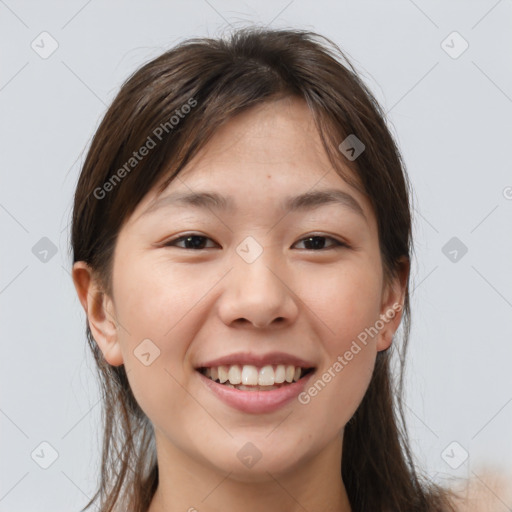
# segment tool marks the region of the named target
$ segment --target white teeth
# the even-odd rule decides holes
[[[247,385],[251,385],[253,386],[258,384],[258,370],[255,366],[249,365],[244,365],[242,369],[242,384]]]
[[[285,378],[286,382],[291,383],[293,380],[295,373],[295,367],[291,365],[287,365],[289,366],[286,366],[286,371]]]
[[[229,382],[234,385],[240,384],[242,381],[242,374],[240,366],[236,365],[231,365],[233,366],[230,366],[228,374]]]
[[[276,388],[275,384],[291,383],[299,380],[303,372],[303,368],[290,365],[286,365],[280,364],[275,366],[267,365],[260,368],[253,365],[233,365],[229,366],[223,365],[217,367],[205,368],[202,373],[212,380],[217,381],[230,387],[235,387],[245,390],[249,387],[253,390],[259,389],[260,386],[268,389],[272,389]]]
[[[274,379],[275,383],[283,383],[285,380],[286,371],[284,365],[278,365],[276,368],[275,373],[275,377]]]
[[[258,377],[258,385],[263,386],[273,386],[275,382],[274,371],[273,366],[267,365],[260,369]],[[300,367],[299,372],[300,374]]]
[[[228,367],[226,366],[219,366],[218,369],[218,378],[220,382],[221,383],[225,383],[227,380],[228,382]]]

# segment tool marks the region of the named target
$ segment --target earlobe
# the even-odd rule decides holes
[[[383,324],[384,324],[380,330],[377,342],[377,351],[387,350],[392,344],[393,337],[399,326],[402,318],[404,302],[407,290],[410,267],[409,259],[404,256],[399,260],[399,269],[396,276],[386,288],[386,293],[384,294],[380,318]]]
[[[103,354],[106,361],[113,366],[118,366],[124,363],[118,338],[118,323],[114,315],[114,310],[112,300],[104,293],[90,266],[85,261],[78,261],[73,265],[72,274],[74,285],[76,290],[81,304],[87,316],[89,326],[91,333]]]

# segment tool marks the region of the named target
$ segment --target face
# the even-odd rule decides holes
[[[92,332],[111,365],[124,364],[135,397],[155,427],[158,449],[242,480],[261,479],[265,473],[282,474],[317,456],[334,443],[341,447],[343,429],[361,401],[371,378],[377,352],[388,347],[400,317],[398,287],[385,287],[375,216],[367,197],[348,184],[332,169],[305,102],[289,98],[256,107],[227,122],[160,196],[150,191],[120,231],[114,255],[112,296],[108,308],[119,324],[115,335],[106,339],[95,326]],[[210,380],[225,373],[235,382],[241,377],[253,389],[256,382],[274,384],[275,389],[241,390]],[[227,201],[178,201],[170,196],[205,193],[221,195]],[[261,457],[264,464],[250,465],[249,456]],[[197,369],[208,367],[210,379]],[[336,192],[329,195],[316,194],[328,189]],[[291,375],[297,382],[286,382]],[[292,198],[306,194],[300,201]]]

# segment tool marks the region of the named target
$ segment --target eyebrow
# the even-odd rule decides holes
[[[363,209],[354,197],[346,192],[338,189],[329,188],[315,191],[309,191],[300,195],[285,198],[281,205],[282,209],[287,212],[302,211],[308,211],[324,205],[337,204],[349,209],[361,216],[368,222]],[[201,209],[210,209],[229,213],[233,213],[236,209],[235,204],[232,198],[223,196],[215,192],[200,191],[202,192],[176,192],[160,198],[155,201],[144,211],[143,216],[164,207],[170,206],[181,207],[193,207]]]

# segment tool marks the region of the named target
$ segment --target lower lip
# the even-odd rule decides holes
[[[314,374],[314,370],[296,382],[283,386],[277,389],[266,391],[244,391],[228,387],[212,380],[197,371],[203,383],[224,402],[230,406],[246,413],[258,414],[265,413],[269,413],[279,409],[297,397],[304,389],[309,379]]]

